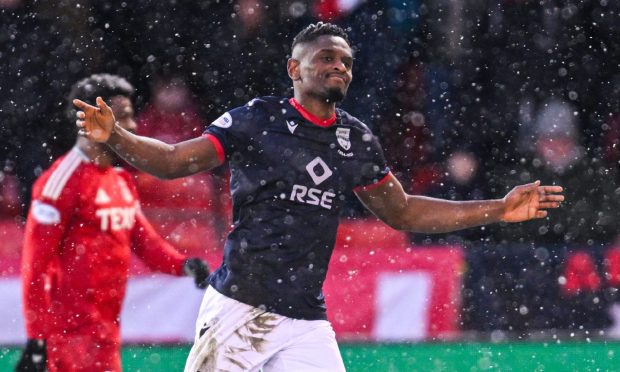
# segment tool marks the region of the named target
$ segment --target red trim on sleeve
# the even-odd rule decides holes
[[[311,122],[316,125],[323,127],[328,127],[334,124],[336,120],[335,112],[331,118],[325,120],[318,117],[308,111],[294,98],[290,98],[289,103],[307,120]]]
[[[204,137],[211,141],[211,142],[214,146],[216,150],[219,161],[222,163],[225,161],[225,152],[221,143],[218,138],[211,134],[207,133],[208,134],[203,134],[203,138]]]
[[[387,182],[391,173],[392,172],[388,172],[382,179],[372,184],[364,186],[359,186],[353,189],[354,192],[363,191],[367,191],[372,189]]]

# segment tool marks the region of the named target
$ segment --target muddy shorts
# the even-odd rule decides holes
[[[238,371],[290,371],[299,372],[324,371],[337,372],[344,371],[344,364],[337,345],[334,332],[329,322],[325,320],[299,320],[268,312],[237,301],[221,294],[212,288],[208,287],[201,305],[196,325],[196,333],[194,343],[186,363],[185,372]]]

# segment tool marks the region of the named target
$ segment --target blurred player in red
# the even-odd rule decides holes
[[[209,271],[205,262],[198,258],[188,258],[178,252],[167,242],[159,236],[140,211],[139,200],[132,178],[125,170],[114,166],[118,159],[106,145],[93,142],[80,135],[74,147],[42,174],[33,186],[32,202],[27,221],[22,266],[23,288],[23,302],[28,342],[17,367],[18,371],[74,371],[120,371],[120,328],[119,317],[127,281],[132,251],[153,270],[173,275],[191,275],[199,288],[204,288]],[[131,99],[134,89],[125,79],[107,74],[91,75],[73,86],[69,99],[69,103],[76,97],[108,97],[119,125],[128,130],[135,131],[136,127]]]

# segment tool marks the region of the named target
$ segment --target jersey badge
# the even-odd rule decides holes
[[[221,128],[228,128],[232,126],[233,121],[231,115],[227,112],[221,116],[211,124]]]
[[[342,156],[349,157],[353,156],[353,153],[347,151],[351,149],[350,132],[350,128],[336,128],[336,135],[337,141],[341,148],[342,149],[338,149],[338,153]]]
[[[39,223],[45,225],[49,225],[58,224],[61,219],[60,212],[54,206],[35,200],[32,206],[32,215],[35,220]]]

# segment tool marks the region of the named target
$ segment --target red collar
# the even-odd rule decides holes
[[[323,127],[328,127],[334,124],[336,120],[336,113],[330,118],[325,120],[318,117],[308,111],[294,98],[290,98],[289,103],[307,120],[311,122],[316,125]]]

